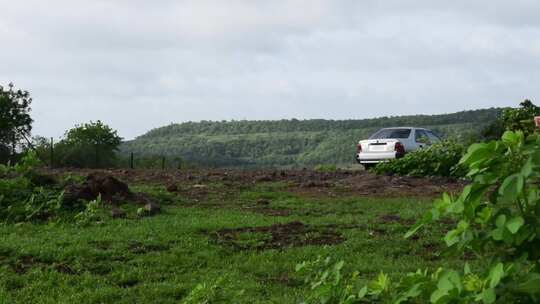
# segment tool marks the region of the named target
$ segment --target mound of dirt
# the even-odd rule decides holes
[[[127,185],[114,177],[113,176],[96,173],[92,173],[87,176],[86,181],[79,185],[74,184],[66,186],[64,198],[66,202],[75,202],[79,200],[91,200],[96,199],[100,194],[103,201],[110,202],[121,200],[130,200],[134,198],[134,196]]]
[[[278,249],[311,245],[328,245],[337,244],[342,242],[346,239],[340,233],[329,227],[315,227],[309,226],[297,221],[283,224],[275,224],[270,226],[250,227],[246,227],[231,229],[221,229],[210,234],[210,238],[219,244],[227,246],[239,250],[248,250],[253,249],[257,250]]]
[[[68,203],[74,204],[79,201],[84,200],[88,201],[96,199],[100,194],[103,202],[114,204],[126,202],[132,202],[144,205],[149,214],[154,214],[160,212],[160,205],[146,195],[139,193],[135,193],[131,192],[127,184],[110,175],[99,173],[90,173],[81,185],[72,184],[65,187],[64,201]],[[116,212],[112,217],[123,217]]]

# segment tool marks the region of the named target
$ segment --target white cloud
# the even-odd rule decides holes
[[[536,1],[401,1],[263,0],[115,1],[22,0],[17,2],[0,0],[3,12],[0,21],[0,84],[12,81],[18,86],[31,91],[34,97],[35,132],[43,135],[57,136],[77,122],[100,119],[119,129],[123,136],[130,138],[152,128],[173,122],[208,119],[353,118],[387,115],[448,112],[481,107],[515,105],[523,98],[540,99],[536,84],[540,79],[540,4]]]

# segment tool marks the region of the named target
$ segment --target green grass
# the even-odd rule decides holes
[[[443,259],[426,249],[438,244],[445,226],[441,224],[421,233],[418,240],[406,240],[402,237],[411,223],[430,207],[430,199],[407,198],[329,197],[309,198],[287,192],[286,185],[279,183],[267,183],[249,187],[232,187],[227,195],[219,195],[228,188],[221,184],[209,185],[212,190],[206,200],[194,203],[187,197],[171,195],[158,186],[139,185],[133,189],[151,193],[166,202],[162,213],[153,217],[111,220],[83,228],[70,224],[33,224],[7,225],[0,227],[0,303],[180,303],[198,283],[212,284],[219,280],[220,291],[228,298],[221,303],[298,303],[304,290],[301,277],[294,272],[295,264],[323,255],[346,261],[346,272],[359,271],[361,279],[367,281],[382,271],[394,276],[419,268],[432,267],[442,264],[460,264],[460,261]],[[211,233],[224,228],[256,227],[299,221],[314,229],[308,233],[316,234],[330,225],[346,239],[340,244],[324,246],[303,246],[263,250],[239,250],[210,238]],[[247,248],[253,248],[271,239],[271,235],[263,232],[243,232],[233,237]],[[289,216],[269,216],[256,211],[257,203],[262,198],[270,203],[263,208],[287,209]],[[385,220],[384,215],[399,215],[399,220]]]

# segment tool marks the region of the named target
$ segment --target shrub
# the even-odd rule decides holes
[[[55,152],[55,165],[78,167],[91,167],[95,168],[104,167],[109,167],[114,165],[116,160],[116,152],[121,142],[122,138],[112,128],[98,120],[97,122],[91,122],[78,125],[66,132],[65,138],[54,146]]]
[[[85,209],[77,214],[74,218],[77,225],[82,226],[87,226],[97,221],[101,220],[100,213],[100,208],[102,204],[101,194],[96,199],[87,203]]]
[[[460,177],[464,175],[465,171],[462,166],[458,164],[460,159],[464,153],[465,147],[452,140],[447,140],[432,145],[427,148],[406,154],[403,158],[395,159],[388,162],[379,163],[373,170],[378,174],[390,174],[414,176],[435,176]]]
[[[478,259],[487,262],[487,267],[475,271],[466,263],[463,269],[458,270],[441,267],[435,271],[421,270],[408,274],[395,282],[391,282],[386,275],[382,274],[370,284],[361,288],[350,283],[341,284],[341,288],[347,291],[348,298],[337,297],[323,298],[324,290],[330,288],[327,283],[311,285],[310,292],[306,298],[311,299],[314,294],[317,300],[309,303],[360,303],[364,302],[391,303],[538,303],[540,299],[540,235],[538,229],[540,222],[540,135],[536,134],[525,137],[524,132],[505,132],[500,141],[472,145],[460,162],[468,168],[468,175],[473,182],[465,188],[459,197],[454,198],[447,194],[435,201],[433,207],[405,236],[409,237],[422,227],[443,217],[452,217],[458,220],[456,227],[448,232],[444,238],[448,253],[463,257],[466,251],[474,253]],[[321,270],[328,276],[335,266],[331,265],[326,269]],[[314,282],[318,276],[308,276],[310,282]]]
[[[520,103],[520,108],[507,108],[503,110],[498,119],[489,125],[482,131],[482,135],[487,139],[495,139],[500,138],[505,131],[523,131],[526,135],[533,133],[535,129],[534,116],[540,115],[540,108],[534,104],[529,100],[526,100]]]
[[[6,222],[42,221],[49,220],[58,216],[63,206],[63,193],[56,189],[40,187],[34,185],[33,180],[40,175],[36,173],[35,168],[41,164],[34,152],[30,151],[23,156],[20,162],[14,165],[0,165],[0,220]]]

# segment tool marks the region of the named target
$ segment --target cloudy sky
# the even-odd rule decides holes
[[[34,97],[33,110],[35,134],[57,137],[76,123],[100,119],[117,129],[124,138],[133,138],[152,128],[175,122],[206,120],[308,118],[338,119],[425,113],[429,114],[498,106],[514,106],[527,97],[540,104],[540,0],[458,0],[454,1],[352,0],[190,0],[86,0],[0,0],[0,85],[14,82],[16,86],[30,91]]]

